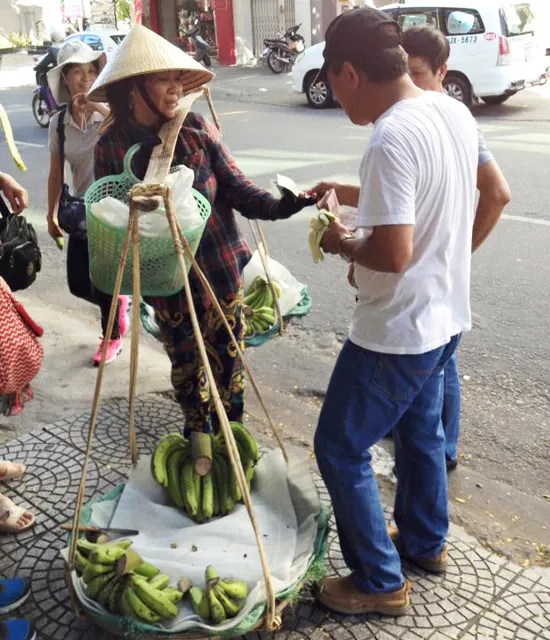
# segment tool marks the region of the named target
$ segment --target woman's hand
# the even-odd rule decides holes
[[[92,110],[92,103],[90,103],[85,93],[79,93],[74,96],[72,100],[72,104],[73,112],[75,116],[86,117],[87,113]]]
[[[278,219],[286,219],[299,212],[306,207],[314,205],[314,200],[308,195],[301,193],[297,197],[285,194],[279,201],[278,206]]]
[[[59,226],[57,220],[53,218],[48,217],[47,222],[49,235],[55,240],[58,238],[63,238],[64,235],[63,232]]]
[[[9,202],[11,206],[13,213],[17,215],[21,213],[28,205],[28,193],[16,180],[9,175],[4,173],[0,173],[0,191],[2,191]]]

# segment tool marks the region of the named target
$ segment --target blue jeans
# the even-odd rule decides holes
[[[341,351],[330,381],[315,437],[315,453],[322,476],[330,495],[336,519],[342,552],[357,587],[370,593],[395,591],[402,587],[403,581],[399,556],[387,533],[385,519],[371,465],[370,448],[395,428],[396,462],[398,469],[398,482],[394,513],[404,551],[414,558],[432,558],[441,552],[448,530],[447,481],[445,458],[445,441],[441,418],[443,399],[443,369],[456,347],[459,337],[454,337],[446,346],[420,355],[388,355],[365,350],[348,340]]]
[[[460,413],[460,386],[457,368],[456,353],[454,353],[445,366],[444,371],[444,399],[442,416],[443,426],[445,434],[445,453],[447,461],[452,462],[457,460],[458,451],[457,453],[459,435]]]

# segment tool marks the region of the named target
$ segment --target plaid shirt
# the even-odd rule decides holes
[[[198,114],[190,113],[187,117],[178,138],[174,155],[173,165],[185,165],[195,172],[194,188],[202,194],[210,203],[212,210],[196,255],[197,261],[209,280],[217,296],[222,297],[239,289],[243,267],[250,261],[251,252],[237,224],[233,208],[249,219],[274,220],[284,217],[278,214],[278,201],[267,192],[256,186],[242,174],[223,142],[217,129]],[[124,156],[130,147],[155,134],[150,128],[135,126],[115,130],[111,129],[102,136],[95,147],[95,179],[122,173]],[[193,290],[202,293],[202,288],[191,269],[190,277]]]

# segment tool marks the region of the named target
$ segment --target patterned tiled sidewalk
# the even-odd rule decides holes
[[[534,570],[526,570],[511,564],[480,547],[450,536],[450,565],[444,577],[434,577],[408,566],[403,567],[413,583],[411,614],[400,618],[356,617],[336,616],[316,607],[311,597],[306,593],[299,604],[286,610],[282,628],[274,633],[253,633],[246,637],[250,640],[272,639],[277,640],[369,640],[461,639],[522,640],[550,640],[550,581]],[[100,640],[108,637],[106,632],[75,619],[69,607],[62,562],[58,551],[66,545],[58,525],[71,519],[81,472],[89,415],[74,416],[13,441],[0,449],[0,458],[24,463],[28,468],[23,478],[2,488],[5,493],[37,515],[37,527],[19,536],[3,535],[0,544],[0,576],[28,576],[32,581],[32,596],[20,612],[34,619],[41,640]],[[89,468],[86,497],[102,494],[124,481],[129,467],[127,440],[128,402],[119,402],[102,407],[99,413],[93,453]],[[140,452],[150,453],[160,434],[170,431],[181,424],[180,409],[170,401],[154,396],[138,400],[136,427]],[[331,533],[329,553],[329,573],[333,575],[345,574],[346,570],[335,535]]]

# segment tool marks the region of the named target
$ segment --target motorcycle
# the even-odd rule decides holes
[[[57,56],[57,49],[52,47],[43,57],[39,59],[35,58],[36,65],[33,69],[36,74],[36,79],[37,87],[33,90],[32,107],[33,115],[38,125],[43,128],[47,128],[52,116],[59,108],[48,85],[47,72],[51,69],[56,66]]]
[[[269,67],[273,73],[278,74],[291,69],[296,59],[305,50],[305,41],[302,35],[297,32],[302,25],[300,24],[287,30],[282,38],[272,39],[265,39],[264,44],[265,48],[262,57],[266,59]]]
[[[186,33],[183,35],[191,41],[195,50],[194,59],[207,67],[211,67],[211,56],[210,58],[211,47],[202,36],[202,26],[199,19],[197,17],[194,22],[194,26]]]

